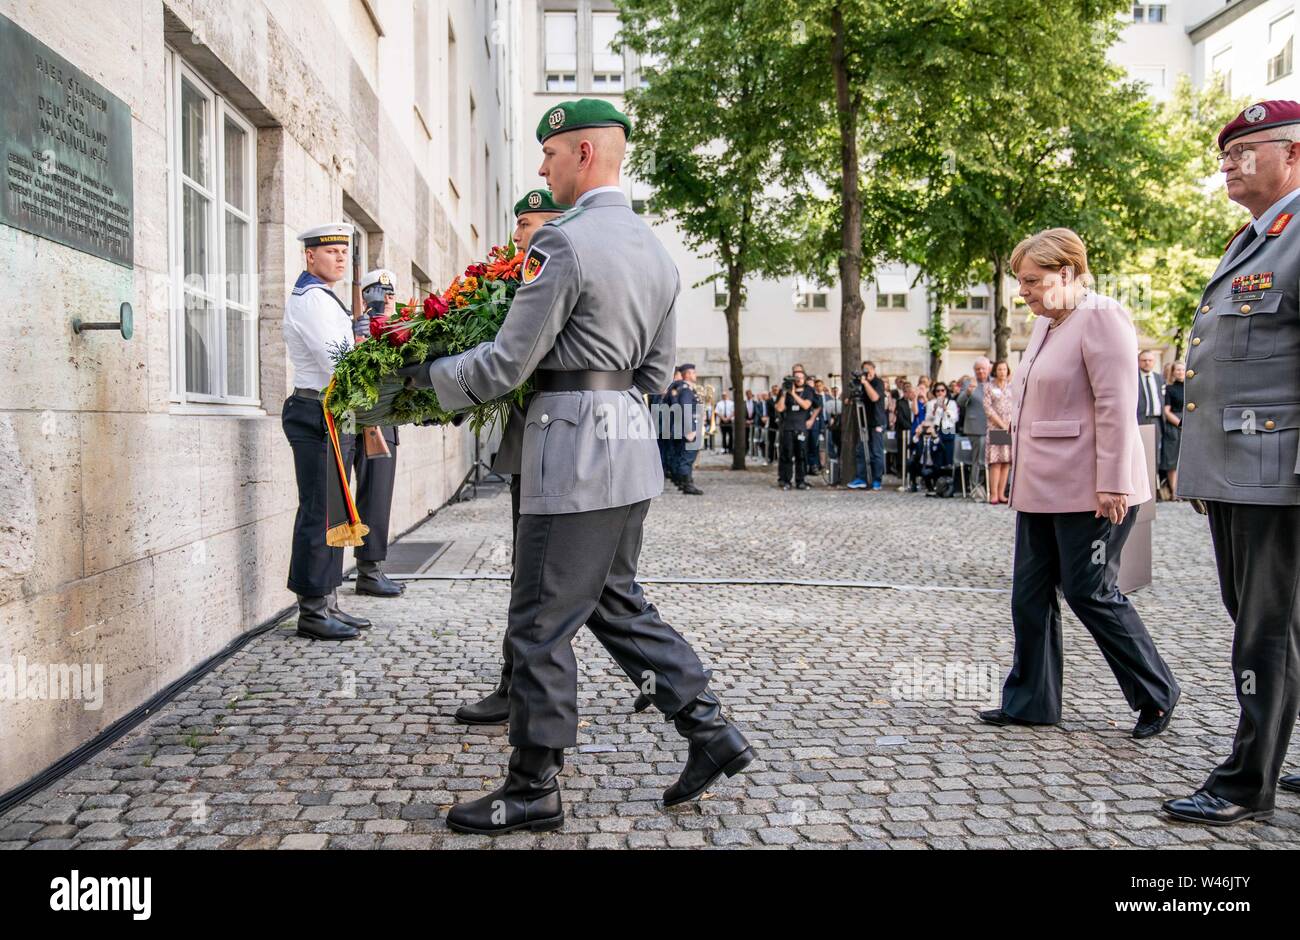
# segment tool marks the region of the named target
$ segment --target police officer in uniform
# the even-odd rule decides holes
[[[403,593],[406,586],[389,578],[382,569],[382,562],[386,559],[399,438],[398,429],[392,425],[373,429],[381,434],[387,445],[390,456],[369,457],[365,443],[366,431],[355,436],[353,469],[356,475],[356,503],[359,516],[370,528],[363,544],[353,550],[357,571],[355,593],[379,597],[397,597]],[[369,335],[369,320],[372,315],[390,315],[395,313],[396,275],[390,270],[378,269],[365,273],[360,284],[365,308],[354,324],[354,336],[359,340]]]
[[[444,408],[462,409],[505,395],[532,375],[537,391],[528,405],[522,451],[521,508],[508,628],[513,660],[509,741],[514,746],[504,786],[488,796],[452,807],[447,824],[454,830],[493,834],[518,829],[544,830],[561,826],[564,818],[558,783],[565,748],[577,745],[577,666],[570,643],[584,621],[601,639],[631,680],[646,687],[653,702],[690,743],[681,777],[664,793],[666,806],[699,798],[721,774],[735,775],[754,758],[741,732],[723,717],[719,701],[708,689],[709,675],[687,641],[663,621],[635,579],[643,527],[651,499],[662,491],[663,479],[643,394],[665,387],[675,346],[675,299],[681,283],[671,259],[644,221],[633,212],[617,183],[631,122],[607,101],[584,99],[551,107],[538,124],[544,157],[540,170],[558,199],[576,207],[541,227],[531,241],[512,309],[496,339],[458,356],[438,359],[415,381],[430,383]]]
[[[675,455],[674,440],[671,434],[671,423],[664,424],[662,415],[669,414],[663,410],[669,403],[668,390],[681,379],[680,369],[675,367],[668,388],[658,392],[647,393],[647,401],[656,431],[662,471],[665,477],[675,480]]]
[[[684,363],[675,368],[675,374],[681,374],[669,387],[666,399],[667,403],[678,407],[682,416],[681,436],[672,438],[671,461],[671,477],[682,493],[688,495],[703,495],[703,491],[696,486],[693,480],[693,467],[699,448],[690,445],[695,443],[700,433],[700,403],[693,386],[696,376],[694,363]]]
[[[1247,107],[1219,133],[1220,160],[1228,196],[1249,210],[1253,218],[1234,235],[1197,308],[1187,360],[1184,419],[1178,470],[1178,493],[1208,514],[1223,601],[1235,624],[1232,663],[1241,716],[1231,754],[1193,795],[1165,802],[1165,811],[1177,819],[1219,826],[1272,816],[1278,786],[1300,791],[1298,775],[1279,778],[1300,705],[1300,221],[1300,101],[1264,101]]]
[[[292,375],[293,391],[282,408],[282,425],[293,452],[299,503],[294,525],[288,587],[299,598],[298,635],[321,640],[354,640],[370,622],[347,614],[338,607],[336,590],[342,581],[343,550],[326,544],[326,480],[332,469],[328,432],[321,397],[333,374],[331,347],[352,345],[352,315],[331,288],[346,275],[353,225],[335,222],[311,228],[298,236],[304,247],[305,270],[299,276],[285,305],[283,336]],[[353,436],[339,437],[345,468],[352,460]]]

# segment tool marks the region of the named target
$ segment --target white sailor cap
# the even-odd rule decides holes
[[[396,275],[388,269],[376,269],[366,273],[361,279],[360,286],[362,290],[378,285],[390,292],[396,291]]]
[[[321,245],[338,244],[349,245],[355,228],[351,223],[337,222],[317,226],[304,231],[298,235],[298,239],[303,242],[305,248],[316,247]]]

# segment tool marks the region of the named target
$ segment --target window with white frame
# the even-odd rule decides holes
[[[168,70],[169,244],[171,280],[172,396],[174,401],[258,405],[258,362],[256,244],[256,133],[254,127],[173,52],[168,52]]]
[[[1232,48],[1230,46],[1212,55],[1210,73],[1221,76],[1223,80],[1223,90],[1226,95],[1232,95],[1232,83],[1231,58]]]
[[[877,292],[876,307],[879,310],[906,310],[908,306],[908,294],[905,292]]]
[[[1162,23],[1166,21],[1166,4],[1150,4],[1134,3],[1132,9],[1132,18],[1134,23]]]
[[[955,306],[956,310],[962,312],[983,312],[988,310],[989,297],[981,295],[969,294],[961,298]]]
[[[546,12],[544,17],[545,23],[545,87],[547,91],[574,91],[577,87],[577,12]]]
[[[795,283],[793,298],[793,305],[796,310],[823,311],[828,309],[828,294],[823,288],[809,281],[798,279]]]
[[[1291,74],[1293,70],[1293,54],[1295,19],[1293,11],[1288,13],[1270,23],[1267,72],[1267,81],[1271,83]]]
[[[620,26],[617,13],[593,12],[591,17],[592,25],[592,90],[596,92],[613,93],[622,91],[624,87],[624,65],[622,47],[615,42]]]

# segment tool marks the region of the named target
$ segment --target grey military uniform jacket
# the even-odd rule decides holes
[[[675,350],[675,301],[680,285],[678,273],[665,249],[619,192],[596,193],[569,212],[544,224],[533,236],[523,264],[523,280],[498,337],[456,357],[439,358],[430,367],[431,382],[442,407],[458,411],[500,397],[521,385],[536,369],[559,370],[634,371],[633,387],[625,391],[537,392],[528,403],[521,453],[521,514],[558,514],[610,508],[650,499],[662,492],[663,479],[657,443],[642,392],[661,392],[669,382]]]
[[[1250,504],[1300,505],[1300,220],[1287,217],[1300,214],[1299,195],[1268,223],[1269,227],[1237,253],[1250,227],[1237,234],[1202,295],[1189,341],[1177,493],[1182,497]]]

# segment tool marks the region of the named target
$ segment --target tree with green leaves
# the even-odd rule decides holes
[[[929,21],[930,50],[912,71],[912,92],[920,106],[910,138],[884,141],[886,159],[899,160],[927,180],[926,194],[904,240],[904,257],[944,283],[969,283],[992,274],[996,358],[1007,358],[1011,333],[1005,287],[1011,251],[1019,240],[1045,227],[1066,226],[1079,232],[1098,268],[1115,267],[1139,245],[1155,243],[1165,223],[1160,190],[1176,161],[1161,148],[1157,108],[1140,85],[1125,80],[1121,69],[1108,61],[1107,52],[1120,27],[1121,0],[1062,0],[1046,6],[1036,0],[967,0],[961,3],[934,3],[942,11]]]
[[[1122,269],[1126,279],[1147,284],[1139,293],[1143,303],[1132,305],[1139,327],[1149,335],[1172,339],[1176,357],[1181,359],[1204,286],[1216,269],[1229,237],[1247,217],[1243,210],[1228,200],[1215,158],[1217,134],[1248,102],[1228,96],[1220,78],[1197,91],[1185,76],[1180,79],[1162,110],[1160,145],[1171,157],[1177,169],[1161,182],[1165,224],[1156,244],[1130,255]]]
[[[622,41],[651,62],[644,87],[630,91],[625,99],[635,127],[630,165],[633,173],[653,187],[650,208],[676,226],[688,248],[715,262],[725,280],[729,367],[739,413],[743,406],[744,370],[741,349],[741,319],[748,276],[781,276],[791,272],[798,228],[782,189],[794,181],[784,143],[802,132],[798,112],[791,110],[781,84],[789,58],[799,54],[798,38],[780,12],[785,3],[764,0],[621,0]],[[746,445],[744,420],[734,422],[733,469],[744,469]]]

